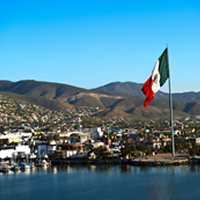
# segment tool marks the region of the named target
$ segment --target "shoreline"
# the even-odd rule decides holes
[[[182,165],[187,165],[200,164],[200,158],[190,158],[189,154],[185,153],[177,153],[175,157],[174,157],[169,153],[162,153],[164,154],[159,154],[147,157],[143,157],[131,159],[103,159],[99,160],[95,159],[89,159],[86,157],[67,158],[63,159],[51,160],[52,165],[53,164],[92,164],[96,165],[103,164],[125,164],[135,166],[168,166],[173,165],[171,166]]]
[[[51,163],[53,165],[58,165],[62,164],[70,165],[68,164],[75,165],[80,165],[78,164],[85,165],[94,165],[109,164],[113,165],[114,164],[123,164],[135,166],[168,166],[187,165],[200,164],[200,159],[177,159],[179,160],[173,159],[155,159],[157,160],[149,159],[109,159],[95,160],[79,158],[75,158],[77,159],[70,159],[56,160],[52,160]]]

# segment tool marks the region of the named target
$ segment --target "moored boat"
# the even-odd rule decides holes
[[[16,171],[20,170],[20,166],[16,164],[14,165],[10,168],[11,169],[9,170]]]
[[[8,171],[8,169],[6,168],[0,168],[0,172],[2,172],[7,173]]]
[[[43,167],[44,168],[49,167],[50,164],[44,159],[43,158],[42,162],[39,163],[35,166],[39,167]]]
[[[23,162],[19,164],[20,169],[23,170],[30,169],[30,166],[26,163]]]
[[[31,169],[35,168],[35,163],[34,162],[30,162],[28,163]]]
[[[1,164],[0,167],[0,172],[2,172],[7,173],[8,171],[9,170],[7,165],[5,164]]]

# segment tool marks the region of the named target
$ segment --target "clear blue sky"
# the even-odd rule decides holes
[[[172,84],[172,92],[200,91],[200,0],[175,0],[171,1],[149,0],[79,0],[0,0],[0,65],[1,69],[0,80],[8,80],[12,81],[27,80],[32,80],[54,82],[62,83],[89,89],[101,86],[111,82],[119,81],[123,82],[130,81],[140,83],[145,82],[150,75],[156,61],[168,43],[169,49],[169,55]],[[168,91],[168,84],[165,84],[161,91]]]

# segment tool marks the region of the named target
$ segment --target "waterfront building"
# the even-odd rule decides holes
[[[81,152],[81,145],[79,144],[60,144],[58,147],[59,151],[63,153],[66,157],[70,157],[76,155],[80,152]],[[82,146],[83,150],[85,150],[85,146],[84,145]]]
[[[29,146],[27,145],[22,145],[20,146],[13,146],[1,147],[0,150],[0,158],[3,159],[8,158],[12,158],[17,155],[21,155],[25,156],[26,155],[30,155],[30,153],[31,151]]]

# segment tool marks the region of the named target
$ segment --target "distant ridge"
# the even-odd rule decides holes
[[[147,108],[142,107],[145,98],[141,90],[143,84],[140,84],[132,82],[116,82],[91,90],[89,90],[64,84],[45,82],[30,80],[24,80],[16,82],[6,81],[0,81],[0,91],[5,93],[10,97],[21,100],[55,110],[71,108],[69,109],[84,106],[99,108],[99,112],[95,114],[96,117],[105,118],[125,118],[146,119],[169,118],[169,112],[168,93],[158,92],[155,97],[155,100],[151,102]],[[174,117],[182,117],[188,115],[199,115],[200,111],[200,93],[190,92],[186,93],[173,94],[173,101]]]
[[[0,91],[0,94],[12,99],[16,100],[17,101],[24,102],[32,104],[53,110],[66,110],[68,109],[75,110],[74,106],[67,103],[59,102],[61,101],[52,100],[42,97],[36,97],[24,95],[21,95],[8,92],[4,92]]]
[[[101,92],[108,92],[116,94],[123,94],[136,96],[140,96],[144,97],[144,95],[141,90],[141,89],[143,85],[144,84],[132,82],[113,82],[97,88],[94,88],[93,90]],[[200,92],[186,92],[184,93],[176,93],[172,94],[173,100],[174,101],[182,102],[186,103],[191,102],[196,102],[200,101]],[[159,91],[159,92],[155,94],[155,99],[168,100],[169,98],[169,97],[168,93],[166,93]]]
[[[36,96],[41,96],[46,98],[59,100],[64,102],[73,95],[75,95],[80,92],[87,92],[87,90],[85,89],[80,88],[64,84],[54,83],[47,82],[43,82],[31,80],[24,80],[22,81],[14,82],[4,81],[0,81],[0,91],[3,91],[10,92],[23,95]]]
[[[101,92],[108,92],[118,94],[126,94],[136,96],[142,96],[143,94],[141,90],[143,84],[140,84],[132,82],[123,82],[125,83],[119,82],[112,82],[114,83],[110,83],[100,87],[93,89],[94,90]]]

